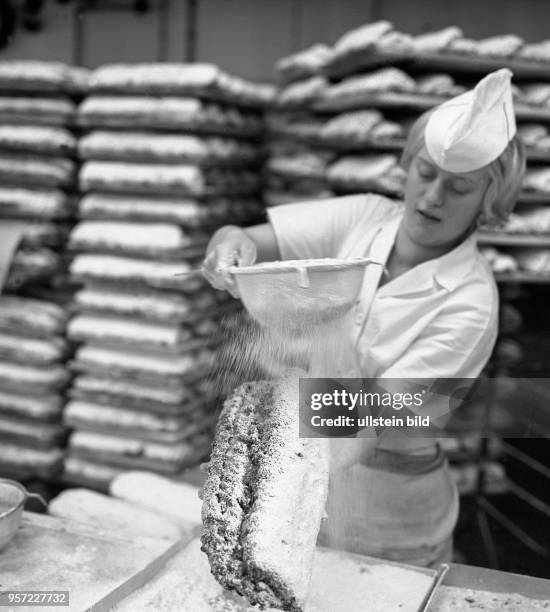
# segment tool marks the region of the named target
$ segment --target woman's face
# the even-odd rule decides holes
[[[484,197],[490,181],[488,172],[485,168],[465,173],[452,173],[441,169],[433,161],[424,146],[413,159],[408,172],[405,189],[405,213],[403,221],[403,228],[411,240],[419,245],[431,247],[447,247],[452,248],[463,238],[477,218],[481,210]]]

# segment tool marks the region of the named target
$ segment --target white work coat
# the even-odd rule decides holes
[[[476,237],[474,233],[454,249],[444,255],[422,263],[378,288],[381,266],[367,266],[361,293],[354,312],[350,331],[356,350],[356,362],[360,371],[339,374],[348,377],[416,379],[421,378],[477,378],[491,354],[497,336],[498,316],[498,294],[492,272],[477,248]],[[360,194],[344,197],[271,207],[267,212],[276,236],[282,259],[301,259],[331,257],[345,258],[366,257],[386,265],[403,213],[403,205],[375,194]]]

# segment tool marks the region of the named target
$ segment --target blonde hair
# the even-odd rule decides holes
[[[483,202],[480,221],[485,225],[496,226],[505,222],[514,207],[521,189],[526,163],[526,158],[523,144],[516,134],[498,158],[486,166],[490,178],[490,182],[485,194]],[[415,121],[410,130],[401,158],[401,166],[408,171],[413,160],[424,145],[424,129],[434,109],[424,113]]]

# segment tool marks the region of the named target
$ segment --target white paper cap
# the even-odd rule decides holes
[[[436,164],[444,170],[459,173],[469,172],[484,167],[496,159],[505,149],[516,132],[511,86],[511,71],[505,68],[490,74],[480,81],[475,88],[440,105],[429,118],[425,130],[425,142],[428,152]]]

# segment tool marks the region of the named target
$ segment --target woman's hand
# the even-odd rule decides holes
[[[207,248],[207,254],[202,267],[202,273],[214,288],[228,291],[235,297],[239,296],[234,277],[228,270],[232,265],[245,266],[252,265],[257,259],[257,246],[247,232],[235,226],[228,226],[218,230],[211,240]]]

